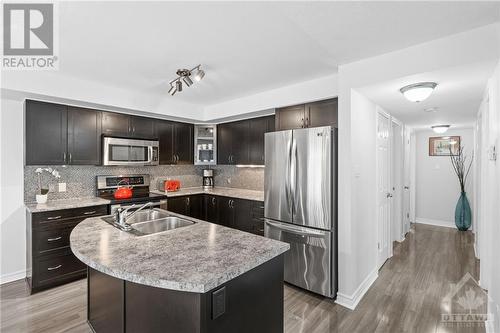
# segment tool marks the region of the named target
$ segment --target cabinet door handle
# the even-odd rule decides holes
[[[212,199],[212,204],[215,205],[216,203],[216,199],[214,196]]]
[[[48,217],[47,220],[56,220],[61,218],[63,216],[56,216],[52,217]]]
[[[95,209],[94,211],[90,211],[82,213],[85,215],[91,215],[96,213]]]
[[[64,152],[63,155],[63,162],[66,163],[66,152]]]
[[[301,128],[304,128],[304,118],[301,118]]]
[[[60,265],[59,265],[52,267],[48,267],[47,270],[49,271],[56,270],[62,267],[61,263]]]
[[[306,118],[305,121],[305,127],[309,127],[309,118]]]
[[[69,153],[69,163],[72,163],[72,153]]]
[[[56,241],[61,239],[63,237],[60,236],[58,237],[52,238],[48,238],[47,241],[50,242]]]
[[[228,203],[228,207],[231,208],[231,200],[229,200]]]
[[[190,197],[186,198],[186,201],[187,205],[190,205],[190,198],[188,198]]]

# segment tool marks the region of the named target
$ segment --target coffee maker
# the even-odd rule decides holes
[[[213,169],[204,169],[203,172],[203,187],[204,189],[208,189],[214,187],[214,180],[213,173]]]

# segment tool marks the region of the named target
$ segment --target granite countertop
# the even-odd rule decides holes
[[[96,197],[90,197],[88,198],[62,199],[63,200],[48,200],[46,204],[29,203],[25,203],[26,209],[31,213],[68,209],[84,207],[102,205],[106,205],[111,202],[108,200]]]
[[[216,187],[209,189],[204,189],[200,186],[201,187],[193,187],[181,188],[180,190],[173,192],[167,192],[155,190],[150,192],[155,193],[164,194],[168,197],[172,197],[188,195],[203,194],[207,194],[237,198],[258,201],[264,201],[264,192],[262,191],[232,188],[222,187]]]
[[[98,217],[86,219],[75,227],[70,236],[71,248],[76,257],[92,268],[114,277],[132,282],[155,287],[189,292],[204,293],[260,265],[289,250],[289,244],[203,221],[179,215],[171,212],[170,216],[179,216],[196,222],[195,224],[151,235],[139,236],[119,230]]]

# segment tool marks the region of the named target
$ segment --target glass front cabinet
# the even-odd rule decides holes
[[[216,160],[217,152],[216,154],[217,144],[216,139],[217,137],[216,132],[217,128],[215,124],[204,124],[200,125],[195,125],[195,129],[194,162],[195,165],[216,165],[217,161]]]

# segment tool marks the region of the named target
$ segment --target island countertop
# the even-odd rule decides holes
[[[204,293],[286,252],[289,248],[289,244],[169,212],[173,216],[177,216],[194,221],[195,224],[151,235],[139,236],[122,231],[103,221],[100,217],[88,218],[77,225],[72,232],[70,238],[71,248],[76,257],[91,268],[116,278],[144,285],[180,291]]]

